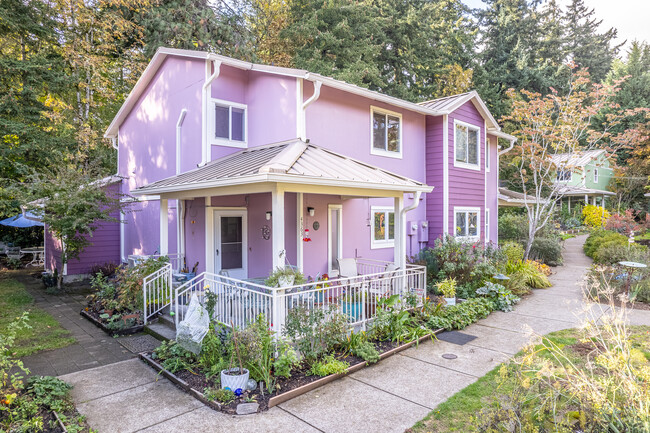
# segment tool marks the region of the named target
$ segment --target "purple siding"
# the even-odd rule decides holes
[[[496,244],[498,241],[498,161],[498,138],[489,134],[490,142],[490,171],[486,173],[487,180],[486,185],[486,209],[490,209],[490,227],[489,240]]]
[[[480,220],[481,230],[481,239],[484,235],[485,182],[484,152],[485,134],[485,121],[472,102],[468,102],[450,114],[448,120],[449,136],[449,177],[448,181],[449,193],[449,228],[450,234],[455,233],[454,220],[454,207],[479,207],[481,214]],[[480,142],[479,146],[480,152],[479,164],[480,170],[473,170],[454,166],[454,155],[455,137],[454,120],[456,120],[480,127]]]
[[[426,208],[426,214],[429,221],[429,245],[432,246],[435,239],[440,237],[444,234],[443,225],[443,207],[444,179],[443,156],[444,152],[443,133],[443,118],[427,116],[426,125],[426,183],[430,186],[434,187],[433,191],[427,195]]]

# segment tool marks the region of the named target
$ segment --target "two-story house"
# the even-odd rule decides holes
[[[601,149],[594,150],[583,151],[572,154],[555,154],[552,159],[557,168],[556,177],[556,182],[562,185],[563,202],[567,203],[569,212],[573,206],[589,204],[605,206],[607,196],[612,196],[616,194],[607,189],[613,176],[613,172],[605,150]]]
[[[389,261],[403,267],[409,257],[447,233],[474,242],[497,242],[498,182],[499,153],[509,150],[515,138],[502,132],[476,91],[416,104],[307,71],[255,64],[204,52],[161,48],[155,55],[105,133],[117,149],[120,192],[137,197],[139,201],[119,226],[119,254],[115,259],[124,262],[132,255],[179,254],[191,269],[198,262],[198,271],[225,272],[236,278],[265,277],[275,267],[290,263],[312,276],[337,273],[337,258],[364,258]],[[499,138],[504,140],[504,150],[499,150]],[[47,249],[56,254],[55,245]]]

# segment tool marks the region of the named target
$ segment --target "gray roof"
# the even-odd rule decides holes
[[[580,186],[574,186],[568,185],[559,189],[560,194],[567,196],[573,196],[596,195],[600,196],[603,195],[608,195],[612,196],[617,194],[613,192],[605,190],[593,189]]]
[[[331,151],[295,138],[292,140],[243,150],[213,161],[202,167],[143,186],[132,191],[136,195],[167,193],[250,183],[275,182],[298,183],[310,185],[321,185],[399,191],[414,191],[430,192],[432,188],[423,183],[411,179]]]
[[[450,112],[454,110],[458,106],[463,104],[468,101],[473,97],[476,92],[468,92],[460,94],[444,97],[420,103],[419,105],[421,105],[433,110],[444,112]]]
[[[565,153],[557,154],[553,155],[551,159],[555,165],[562,166],[579,167],[583,167],[599,157],[602,153],[603,155],[606,151],[603,149],[593,149],[595,150],[584,151],[573,153],[575,154]]]
[[[516,206],[523,207],[527,202],[530,206],[538,201],[534,197],[520,192],[513,191],[506,188],[500,187],[498,190],[498,198],[500,206]],[[544,203],[547,200],[543,200]]]

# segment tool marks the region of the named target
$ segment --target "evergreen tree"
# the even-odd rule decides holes
[[[612,45],[617,33],[616,29],[612,28],[600,34],[598,29],[603,20],[596,20],[594,9],[590,9],[584,4],[584,0],[572,0],[563,16],[565,32],[565,54],[581,68],[588,68],[591,78],[595,82],[600,82],[604,80],[622,44],[618,45]]]

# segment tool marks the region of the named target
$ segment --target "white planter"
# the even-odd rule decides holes
[[[446,304],[449,305],[456,305],[456,298],[454,297],[452,298],[444,298]]]
[[[232,368],[230,369],[221,371],[221,389],[228,388],[234,392],[238,389],[246,390],[248,379],[249,381],[249,371],[243,368],[244,374],[225,374],[228,372],[239,372],[239,368]]]
[[[278,277],[278,281],[279,287],[289,287],[294,285],[295,277],[295,275],[287,275],[285,276],[280,276]]]

